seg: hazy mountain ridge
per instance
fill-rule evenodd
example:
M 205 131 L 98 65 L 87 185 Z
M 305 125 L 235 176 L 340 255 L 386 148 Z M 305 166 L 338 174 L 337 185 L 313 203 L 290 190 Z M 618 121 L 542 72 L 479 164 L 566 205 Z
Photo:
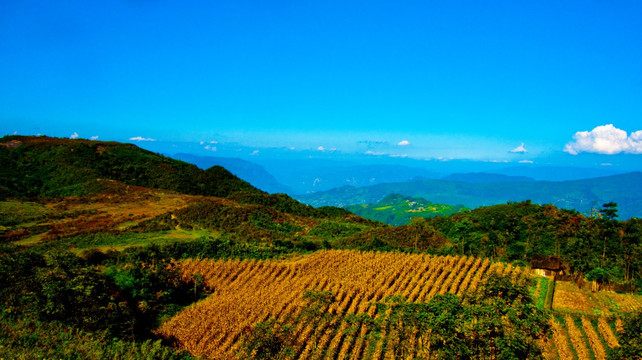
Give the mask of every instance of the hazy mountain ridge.
M 584 213 L 590 213 L 592 208 L 598 208 L 601 204 L 612 201 L 618 202 L 620 210 L 620 218 L 625 219 L 642 216 L 642 194 L 638 191 L 642 186 L 642 172 L 633 172 L 625 174 L 591 179 L 556 182 L 545 181 L 486 183 L 475 183 L 441 180 L 427 180 L 408 182 L 380 184 L 367 187 L 343 187 L 324 192 L 295 196 L 299 200 L 313 206 L 340 206 L 376 203 L 388 194 L 395 193 L 427 199 L 434 202 L 449 204 L 462 204 L 467 207 L 473 208 L 515 201 L 529 200 L 541 204 L 552 204 L 561 208 L 574 209 Z
M 381 183 L 409 181 L 414 177 L 420 176 L 432 179 L 440 177 L 439 173 L 428 169 L 411 166 L 388 164 L 364 164 L 348 161 L 335 161 L 315 159 L 306 160 L 270 161 L 260 164 L 279 181 L 289 187 L 296 194 L 303 194 L 318 191 L 324 191 L 343 186 L 367 186 Z
M 230 172 L 241 179 L 260 189 L 269 193 L 292 193 L 291 189 L 287 186 L 279 182 L 273 175 L 268 172 L 261 165 L 238 158 L 217 157 L 207 156 L 202 156 L 184 153 L 178 153 L 171 156 L 176 159 L 188 162 L 194 164 L 200 168 L 205 169 L 215 166 L 219 166 L 223 167 Z
M 442 178 L 442 180 L 455 181 L 477 183 L 509 182 L 528 182 L 535 181 L 535 179 L 529 177 L 521 176 L 512 176 L 493 173 L 478 172 L 474 173 L 455 173 Z

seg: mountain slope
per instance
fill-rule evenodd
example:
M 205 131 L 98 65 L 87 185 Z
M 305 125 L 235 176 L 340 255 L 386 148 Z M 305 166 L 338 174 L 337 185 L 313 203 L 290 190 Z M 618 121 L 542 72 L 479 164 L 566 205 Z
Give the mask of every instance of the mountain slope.
M 129 185 L 171 190 L 187 194 L 225 197 L 236 192 L 261 192 L 218 165 L 204 171 L 193 165 L 144 150 L 134 145 L 114 142 L 94 141 L 79 139 L 74 140 L 44 137 L 22 136 L 8 136 L 0 139 L 0 161 L 3 165 L 0 171 L 0 193 L 7 197 L 25 197 L 82 195 L 91 192 L 84 184 L 99 179 L 107 179 L 119 181 Z
M 552 204 L 560 208 L 573 209 L 586 213 L 606 202 L 615 201 L 619 206 L 621 219 L 642 216 L 642 194 L 638 191 L 642 186 L 642 173 L 635 172 L 624 174 L 592 179 L 557 182 L 538 181 L 530 182 L 472 183 L 441 180 L 427 180 L 411 182 L 379 184 L 367 187 L 341 187 L 329 191 L 297 196 L 298 200 L 314 206 L 330 205 L 335 206 L 376 203 L 389 194 L 394 193 L 424 198 L 437 203 L 460 204 L 472 208 L 515 201 L 531 200 L 535 203 L 544 204 Z

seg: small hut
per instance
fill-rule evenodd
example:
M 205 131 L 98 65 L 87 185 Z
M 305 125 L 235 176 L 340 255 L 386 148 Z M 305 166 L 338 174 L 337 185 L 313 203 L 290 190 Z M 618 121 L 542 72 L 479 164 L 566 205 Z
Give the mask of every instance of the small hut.
M 564 275 L 564 267 L 562 262 L 560 258 L 552 255 L 548 256 L 538 255 L 533 255 L 530 262 L 531 270 L 534 273 L 543 276 L 555 276 L 555 277 Z

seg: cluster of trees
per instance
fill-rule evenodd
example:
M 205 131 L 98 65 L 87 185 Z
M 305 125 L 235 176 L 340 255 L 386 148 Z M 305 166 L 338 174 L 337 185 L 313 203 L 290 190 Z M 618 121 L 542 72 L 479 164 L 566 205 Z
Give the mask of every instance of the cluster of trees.
M 452 248 L 448 250 L 454 253 L 487 257 L 500 260 L 517 262 L 526 265 L 533 255 L 555 255 L 562 258 L 571 273 L 604 283 L 625 285 L 631 288 L 642 286 L 642 220 L 634 218 L 624 221 L 617 221 L 617 203 L 606 203 L 591 216 L 585 216 L 575 211 L 559 209 L 551 205 L 536 205 L 528 201 L 480 208 L 446 217 L 427 219 L 427 224 L 452 241 Z

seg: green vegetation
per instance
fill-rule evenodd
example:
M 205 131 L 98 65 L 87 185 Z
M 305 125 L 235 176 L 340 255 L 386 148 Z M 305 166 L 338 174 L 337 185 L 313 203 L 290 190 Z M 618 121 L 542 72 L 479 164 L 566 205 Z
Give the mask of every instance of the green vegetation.
M 461 205 L 454 206 L 443 204 L 434 204 L 427 200 L 417 197 L 413 197 L 396 194 L 389 194 L 377 203 L 364 205 L 348 205 L 343 207 L 356 215 L 372 220 L 384 222 L 391 225 L 396 226 L 408 224 L 413 218 L 422 217 L 448 216 L 468 209 Z
M 187 360 L 194 358 L 183 352 L 163 344 L 161 340 L 132 341 L 121 339 L 114 339 L 104 332 L 89 332 L 77 329 L 58 322 L 42 322 L 35 320 L 17 319 L 4 316 L 0 320 L 0 358 L 7 359 L 57 359 L 80 360 L 129 359 Z

